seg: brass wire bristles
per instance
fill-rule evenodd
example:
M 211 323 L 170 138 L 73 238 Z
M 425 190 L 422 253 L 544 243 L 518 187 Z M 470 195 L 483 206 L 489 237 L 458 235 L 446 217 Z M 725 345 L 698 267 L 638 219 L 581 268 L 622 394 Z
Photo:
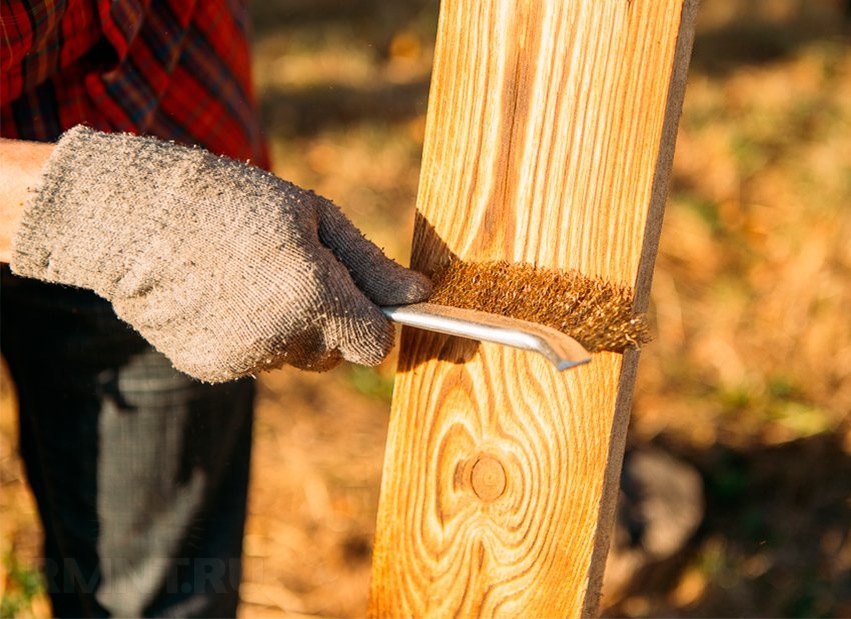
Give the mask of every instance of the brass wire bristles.
M 565 271 L 534 266 L 530 264 L 499 261 L 477 263 L 454 260 L 434 274 L 435 290 L 429 302 L 433 303 L 483 311 L 542 324 L 558 330 L 574 338 L 590 352 L 610 351 L 621 352 L 630 347 L 636 348 L 650 340 L 645 315 L 633 313 L 633 290 L 628 286 L 615 284 L 600 278 L 588 277 L 574 270 Z

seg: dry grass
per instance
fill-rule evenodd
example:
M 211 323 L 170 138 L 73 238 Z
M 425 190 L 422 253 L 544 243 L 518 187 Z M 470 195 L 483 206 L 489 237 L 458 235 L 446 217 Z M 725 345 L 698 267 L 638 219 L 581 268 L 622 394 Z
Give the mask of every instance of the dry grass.
M 610 613 L 625 616 L 851 616 L 851 255 L 851 51 L 845 2 L 822 0 L 704 0 L 674 167 L 674 176 L 652 295 L 652 343 L 644 348 L 635 400 L 631 443 L 661 446 L 697 467 L 705 480 L 708 504 L 704 524 L 681 557 L 638 577 L 635 588 L 610 599 Z M 263 5 L 255 44 L 257 80 L 279 174 L 335 199 L 372 238 L 403 262 L 407 257 L 419 162 L 435 2 L 353 3 L 280 0 Z M 370 556 L 392 371 L 392 362 L 375 371 L 346 367 L 321 377 L 280 370 L 262 378 L 247 543 L 247 569 L 242 616 L 361 616 L 365 610 Z M 11 406 L 4 400 L 0 439 L 0 554 L 12 549 L 22 565 L 34 566 L 36 525 L 11 447 Z M 45 605 L 38 598 L 27 612 L 44 617 Z

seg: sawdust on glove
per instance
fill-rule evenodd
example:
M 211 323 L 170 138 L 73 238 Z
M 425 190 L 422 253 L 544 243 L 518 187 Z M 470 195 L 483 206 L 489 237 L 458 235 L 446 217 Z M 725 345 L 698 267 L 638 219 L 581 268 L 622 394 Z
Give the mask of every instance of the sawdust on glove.
M 220 382 L 287 364 L 310 370 L 327 370 L 343 359 L 372 366 L 383 360 L 393 345 L 394 330 L 377 306 L 423 301 L 430 293 L 430 280 L 386 258 L 331 202 L 259 169 L 198 149 L 126 134 L 106 134 L 78 126 L 62 136 L 47 165 L 40 186 L 32 193 L 14 242 L 12 268 L 19 275 L 90 289 L 112 302 L 115 311 L 184 372 L 207 382 Z

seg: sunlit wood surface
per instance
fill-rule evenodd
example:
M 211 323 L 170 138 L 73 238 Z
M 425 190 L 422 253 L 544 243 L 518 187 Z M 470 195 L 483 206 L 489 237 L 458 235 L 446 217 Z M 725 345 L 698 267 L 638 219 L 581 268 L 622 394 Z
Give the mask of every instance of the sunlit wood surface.
M 430 98 L 413 254 L 414 266 L 427 272 L 452 255 L 468 260 L 503 259 L 571 269 L 636 286 L 638 309 L 646 305 L 691 44 L 695 2 L 688 0 L 448 0 L 442 3 Z M 617 487 L 637 355 L 599 354 L 590 365 L 560 375 L 535 355 L 409 330 L 403 336 L 383 478 L 374 557 L 370 612 L 378 616 L 582 616 L 596 612 Z

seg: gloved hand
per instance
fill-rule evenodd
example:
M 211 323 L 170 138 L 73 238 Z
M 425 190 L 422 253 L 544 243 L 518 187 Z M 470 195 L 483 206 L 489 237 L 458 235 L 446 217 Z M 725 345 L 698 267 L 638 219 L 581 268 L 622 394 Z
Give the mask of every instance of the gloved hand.
M 310 370 L 327 370 L 344 358 L 360 364 L 379 364 L 393 345 L 393 328 L 377 306 L 422 301 L 430 295 L 430 280 L 393 262 L 363 236 L 332 203 L 254 167 L 195 149 L 126 134 L 105 134 L 79 126 L 64 134 L 50 158 L 41 183 L 28 203 L 14 241 L 12 268 L 19 275 L 91 289 L 112 302 L 115 312 L 169 358 L 175 367 L 203 381 L 219 382 L 287 364 Z

